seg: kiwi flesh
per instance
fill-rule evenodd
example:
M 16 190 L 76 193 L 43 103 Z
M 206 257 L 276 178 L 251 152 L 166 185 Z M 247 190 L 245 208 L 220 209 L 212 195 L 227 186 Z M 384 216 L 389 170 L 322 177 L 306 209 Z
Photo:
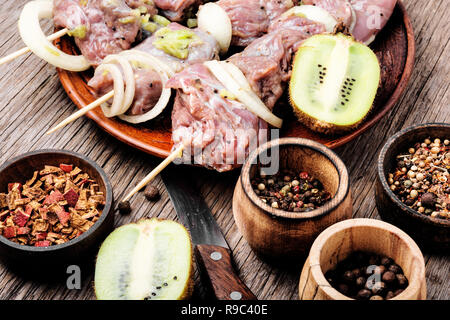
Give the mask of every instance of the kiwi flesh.
M 181 300 L 190 298 L 193 288 L 193 265 L 192 246 L 189 234 L 183 226 L 174 221 L 154 219 L 145 219 L 136 223 L 128 224 L 118 228 L 110 234 L 102 244 L 97 257 L 94 283 L 97 299 L 102 300 Z
M 335 35 L 327 34 L 315 35 L 306 40 L 298 50 L 294 58 L 292 75 L 289 88 L 290 102 L 299 121 L 315 131 L 327 134 L 341 133 L 352 130 L 362 122 L 371 109 L 376 95 L 380 80 L 380 67 L 378 59 L 372 50 L 365 45 L 356 41 L 350 36 L 339 33 Z

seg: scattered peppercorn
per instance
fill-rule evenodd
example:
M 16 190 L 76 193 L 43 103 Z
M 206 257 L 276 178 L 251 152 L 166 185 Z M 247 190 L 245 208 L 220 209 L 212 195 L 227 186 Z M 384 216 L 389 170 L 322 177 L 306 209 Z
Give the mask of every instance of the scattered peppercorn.
M 159 189 L 155 186 L 150 184 L 146 186 L 145 193 L 144 193 L 147 200 L 151 201 L 155 201 L 159 200 L 160 196 Z
M 447 138 L 446 140 L 426 138 L 422 143 L 417 143 L 412 147 L 408 148 L 406 152 L 397 156 L 397 166 L 394 172 L 390 173 L 387 180 L 391 190 L 396 194 L 399 199 L 409 207 L 418 212 L 435 218 L 446 219 L 450 219 L 450 142 Z
M 120 213 L 126 215 L 124 214 L 129 214 L 131 211 L 131 206 L 129 201 L 121 201 L 118 206 Z
M 284 170 L 274 175 L 270 176 L 261 173 L 250 181 L 255 192 L 261 200 L 273 208 L 281 209 L 286 211 L 295 212 L 307 212 L 318 208 L 331 199 L 330 193 L 325 190 L 323 185 L 319 180 L 314 178 L 307 172 L 301 172 L 297 174 L 291 170 Z
M 326 272 L 325 276 L 328 282 L 341 293 L 354 299 L 361 300 L 378 300 L 391 299 L 402 292 L 408 285 L 408 281 L 401 268 L 390 257 L 384 257 L 371 253 L 358 251 L 353 253 L 346 259 L 338 263 L 336 267 Z

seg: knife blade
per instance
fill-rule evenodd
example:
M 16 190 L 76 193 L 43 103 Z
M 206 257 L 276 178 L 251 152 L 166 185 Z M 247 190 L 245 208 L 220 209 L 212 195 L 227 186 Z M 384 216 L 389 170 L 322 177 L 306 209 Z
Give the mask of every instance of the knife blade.
M 204 199 L 199 194 L 198 189 L 191 183 L 196 180 L 190 175 L 189 170 L 183 170 L 172 165 L 164 170 L 161 174 L 162 179 L 168 191 L 169 196 L 173 204 L 178 217 L 191 233 L 191 237 L 195 248 L 196 257 L 205 279 L 207 279 L 213 291 L 216 298 L 220 300 L 257 300 L 254 295 L 242 281 L 237 274 L 234 269 L 232 261 L 232 253 L 220 229 Z

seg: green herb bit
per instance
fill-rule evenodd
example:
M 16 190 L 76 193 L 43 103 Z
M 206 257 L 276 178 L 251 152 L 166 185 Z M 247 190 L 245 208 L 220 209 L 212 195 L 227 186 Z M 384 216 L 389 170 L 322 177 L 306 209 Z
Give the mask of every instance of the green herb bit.
M 180 59 L 186 59 L 189 54 L 189 46 L 194 42 L 201 42 L 200 38 L 192 31 L 187 29 L 173 30 L 167 27 L 159 29 L 154 35 L 158 38 L 152 43 L 155 47 L 166 52 L 166 53 L 171 55 Z
M 156 23 L 150 22 L 145 22 L 147 23 L 143 23 L 142 26 L 143 29 L 151 33 L 153 33 L 157 30 L 158 26 Z
M 187 22 L 187 26 L 190 28 L 194 28 L 198 26 L 198 22 L 197 19 L 188 19 Z
M 45 46 L 45 49 L 50 53 L 56 56 L 60 56 L 60 53 L 51 47 L 49 46 Z
M 71 36 L 76 37 L 80 39 L 84 39 L 86 37 L 87 27 L 84 25 L 80 25 L 74 28 L 75 29 L 70 30 L 67 32 L 69 36 Z
M 166 26 L 170 24 L 170 20 L 169 20 L 166 18 L 162 16 L 158 15 L 154 15 L 153 17 L 152 15 L 152 20 L 157 23 L 163 26 Z
M 136 17 L 128 16 L 129 17 L 120 18 L 118 21 L 123 24 L 127 24 L 132 23 L 136 21 Z

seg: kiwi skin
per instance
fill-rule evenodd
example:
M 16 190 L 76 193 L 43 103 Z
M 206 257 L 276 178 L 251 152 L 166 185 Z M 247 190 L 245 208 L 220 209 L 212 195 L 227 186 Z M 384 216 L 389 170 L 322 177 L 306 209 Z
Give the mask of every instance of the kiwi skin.
M 323 121 L 318 119 L 316 119 L 303 112 L 297 107 L 295 105 L 289 94 L 289 99 L 292 106 L 295 114 L 299 122 L 300 122 L 311 130 L 320 133 L 327 135 L 333 135 L 344 134 L 354 130 L 360 126 L 371 112 L 373 108 L 373 104 L 369 111 L 364 118 L 363 118 L 358 122 L 352 125 L 348 126 L 341 126 Z
M 195 260 L 193 252 L 192 241 L 190 233 L 187 230 L 182 224 L 180 224 L 188 235 L 189 239 L 191 256 L 191 264 L 190 264 L 188 273 L 189 275 L 188 279 L 189 279 L 186 284 L 181 295 L 179 296 L 177 300 L 189 300 L 192 296 L 194 288 L 194 266 Z M 146 223 L 144 222 L 150 220 L 155 220 L 159 222 L 161 222 L 166 220 L 168 219 L 153 218 L 151 219 L 143 219 L 139 220 L 136 224 L 142 223 Z M 96 283 L 92 283 L 93 285 L 94 292 L 98 300 L 98 295 L 96 291 L 95 284 Z
M 359 121 L 351 125 L 345 126 L 341 126 L 323 121 L 312 117 L 302 111 L 297 106 L 294 100 L 291 95 L 291 86 L 289 86 L 289 101 L 296 116 L 299 122 L 300 122 L 311 130 L 315 132 L 321 133 L 327 135 L 336 135 L 343 134 L 347 133 L 356 129 L 366 120 L 368 116 L 372 111 L 374 106 L 373 104 L 365 116 Z M 300 50 L 297 51 L 292 61 L 295 61 L 298 54 L 299 54 Z M 354 41 L 364 45 L 361 41 L 358 41 L 352 37 Z M 381 84 L 381 77 L 379 83 L 379 89 Z M 380 62 L 376 55 L 379 64 Z

